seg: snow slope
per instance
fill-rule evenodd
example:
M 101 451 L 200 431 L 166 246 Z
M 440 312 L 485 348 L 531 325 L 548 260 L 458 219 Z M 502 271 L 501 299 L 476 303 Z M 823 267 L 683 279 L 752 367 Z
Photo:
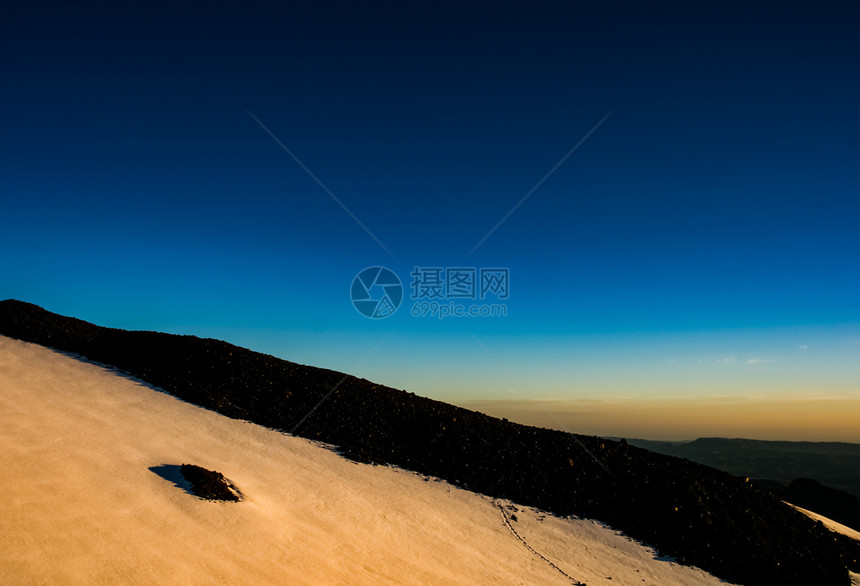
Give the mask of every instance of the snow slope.
M 830 530 L 852 538 L 856 540 L 860 541 L 860 532 L 816 513 L 789 503 L 785 503 L 815 520 L 820 521 Z M 853 586 L 860 586 L 860 573 L 849 572 Z
M 849 527 L 809 510 L 799 507 L 790 503 L 786 503 L 813 519 L 821 522 L 830 530 L 852 538 L 856 540 L 860 541 L 860 532 L 857 531 Z
M 563 519 L 469 492 L 404 470 L 352 463 L 324 446 L 201 409 L 108 369 L 39 346 L 0 337 L 0 583 L 129 584 L 281 583 L 304 584 L 541 584 L 717 584 L 721 581 L 699 570 L 658 559 L 651 549 L 591 520 Z M 186 462 L 223 472 L 246 496 L 241 503 L 209 503 L 190 495 L 175 479 L 175 469 Z

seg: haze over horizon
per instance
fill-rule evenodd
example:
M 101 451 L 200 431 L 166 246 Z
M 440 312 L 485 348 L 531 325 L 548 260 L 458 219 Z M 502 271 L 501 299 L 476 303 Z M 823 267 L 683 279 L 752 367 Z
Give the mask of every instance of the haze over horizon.
M 0 191 L 3 195 L 0 294 L 105 326 L 215 337 L 289 360 L 333 369 L 517 421 L 598 435 L 678 440 L 707 436 L 860 442 L 860 146 L 859 9 L 835 2 L 808 6 L 605 2 L 469 3 L 338 2 L 211 4 L 204 13 L 186 5 L 152 3 L 102 7 L 34 3 L 4 8 L 0 24 L 2 125 Z M 411 295 L 414 267 L 509 268 L 509 296 L 491 296 L 507 313 L 501 317 L 414 317 Z M 403 283 L 403 302 L 391 317 L 368 320 L 349 300 L 354 277 L 373 265 L 390 268 Z

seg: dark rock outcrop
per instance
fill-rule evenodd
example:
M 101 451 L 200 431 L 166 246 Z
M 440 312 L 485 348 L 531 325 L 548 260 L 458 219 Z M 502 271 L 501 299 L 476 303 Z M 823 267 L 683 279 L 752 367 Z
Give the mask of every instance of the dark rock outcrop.
M 191 485 L 191 492 L 195 495 L 203 499 L 217 501 L 238 502 L 240 499 L 239 495 L 220 472 L 208 470 L 199 466 L 188 464 L 182 464 L 180 471 L 185 480 Z

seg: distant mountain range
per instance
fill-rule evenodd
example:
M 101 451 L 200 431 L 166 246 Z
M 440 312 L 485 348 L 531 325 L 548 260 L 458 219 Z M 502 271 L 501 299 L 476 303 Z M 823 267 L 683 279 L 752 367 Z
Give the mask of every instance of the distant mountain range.
M 812 478 L 823 484 L 852 494 L 860 499 L 860 444 L 836 442 L 807 442 L 767 441 L 744 439 L 702 438 L 689 442 L 668 442 L 632 439 L 628 440 L 631 444 L 664 454 L 690 459 L 734 474 L 748 476 L 752 478 L 775 480 L 786 484 L 800 477 Z
M 684 564 L 695 565 L 728 581 L 749 584 L 850 584 L 847 569 L 860 572 L 860 542 L 834 534 L 783 503 L 769 491 L 739 477 L 703 465 L 617 441 L 519 425 L 330 370 L 304 366 L 211 339 L 105 328 L 49 312 L 32 304 L 11 300 L 0 301 L 0 335 L 40 344 L 115 367 L 183 399 L 234 418 L 240 418 L 337 446 L 341 454 L 358 462 L 395 465 L 449 481 L 471 490 L 560 514 L 599 519 Z
M 751 477 L 758 484 L 772 490 L 782 499 L 825 516 L 860 531 L 860 444 L 836 442 L 798 442 L 713 438 L 702 438 L 689 442 L 664 442 L 634 439 L 629 440 L 630 444 L 660 453 L 687 459 L 736 475 Z

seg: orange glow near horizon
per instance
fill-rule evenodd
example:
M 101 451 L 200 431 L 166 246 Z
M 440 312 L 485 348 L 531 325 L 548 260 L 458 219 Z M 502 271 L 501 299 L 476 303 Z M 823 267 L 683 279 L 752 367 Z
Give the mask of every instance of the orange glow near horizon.
M 525 401 L 521 400 L 494 400 L 463 402 L 461 406 L 520 423 L 588 435 L 676 441 L 691 440 L 701 437 L 718 437 L 792 441 L 836 441 L 860 443 L 860 395 L 822 397 L 733 397 L 682 399 L 675 398 L 635 399 Z

